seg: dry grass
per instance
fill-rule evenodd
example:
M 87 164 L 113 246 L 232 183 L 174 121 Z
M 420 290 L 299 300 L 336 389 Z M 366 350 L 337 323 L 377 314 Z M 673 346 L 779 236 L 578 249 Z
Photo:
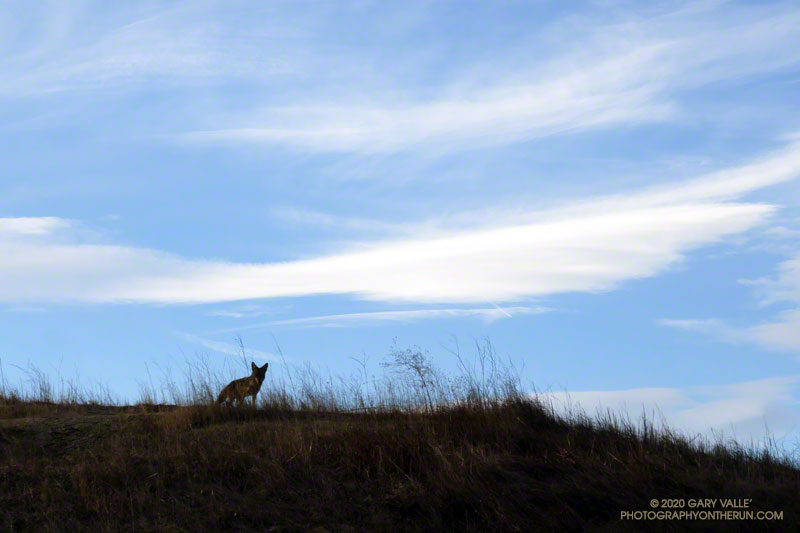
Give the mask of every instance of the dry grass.
M 795 530 L 800 516 L 800 472 L 790 460 L 768 451 L 690 440 L 644 421 L 637 423 L 611 417 L 597 420 L 578 413 L 558 416 L 550 406 L 523 394 L 512 368 L 500 364 L 487 344 L 472 364 L 462 363 L 462 374 L 455 378 L 443 376 L 419 350 L 393 350 L 386 362 L 389 373 L 381 378 L 325 378 L 307 369 L 263 391 L 259 408 L 216 408 L 208 399 L 218 390 L 212 374 L 191 373 L 183 387 L 165 386 L 180 395 L 178 405 L 161 405 L 152 392 L 136 406 L 63 401 L 51 392 L 50 401 L 4 388 L 0 401 L 0 526 L 8 530 L 193 531 L 205 530 L 302 531 L 317 527 L 332 531 L 458 530 L 491 531 L 643 529 L 643 524 L 619 522 L 620 510 L 648 510 L 650 498 L 753 498 L 753 509 L 784 511 L 783 522 L 647 523 L 657 530 L 703 530 L 724 525 L 735 530 Z

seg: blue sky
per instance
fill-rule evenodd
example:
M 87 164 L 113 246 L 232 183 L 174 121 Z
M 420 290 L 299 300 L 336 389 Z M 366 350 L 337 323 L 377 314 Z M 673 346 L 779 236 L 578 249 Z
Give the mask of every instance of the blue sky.
M 523 368 L 523 382 L 562 401 L 566 391 L 585 408 L 660 409 L 670 423 L 689 431 L 721 430 L 745 439 L 771 433 L 791 447 L 800 435 L 800 8 L 791 2 L 375 2 L 141 2 L 112 7 L 100 2 L 5 3 L 0 23 L 0 355 L 7 381 L 25 379 L 17 368 L 30 362 L 48 372 L 104 384 L 133 401 L 149 364 L 179 369 L 187 354 L 208 353 L 212 365 L 229 364 L 239 335 L 253 356 L 272 361 L 271 372 L 282 372 L 276 341 L 290 363 L 346 374 L 353 370 L 352 357 L 367 356 L 375 369 L 392 344 L 426 348 L 441 368 L 454 370 L 454 341 L 467 353 L 476 339 L 490 338 L 498 352 Z

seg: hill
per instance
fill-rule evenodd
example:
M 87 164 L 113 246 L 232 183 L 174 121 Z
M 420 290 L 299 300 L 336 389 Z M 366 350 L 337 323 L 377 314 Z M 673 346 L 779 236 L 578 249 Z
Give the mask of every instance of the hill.
M 429 410 L 331 411 L 262 405 L 260 409 L 162 405 L 113 406 L 36 402 L 6 397 L 0 403 L 0 525 L 8 531 L 87 530 L 98 531 L 198 531 L 202 530 L 315 531 L 517 531 L 718 530 L 796 530 L 800 521 L 800 471 L 791 462 L 764 452 L 692 441 L 646 424 L 641 426 L 609 417 L 599 422 L 584 416 L 560 417 L 536 399 L 521 397 L 437 407 Z M 737 511 L 782 511 L 782 520 L 700 520 L 640 521 L 620 519 L 620 511 L 652 511 L 650 499 L 659 499 L 658 511 L 723 510 L 719 500 L 710 508 L 687 507 L 690 499 L 728 499 L 748 507 Z
M 103 386 L 88 390 L 63 379 L 55 386 L 45 373 L 29 364 L 26 387 L 8 387 L 0 366 L 0 527 L 10 531 L 569 531 L 800 530 L 800 472 L 796 460 L 769 446 L 756 447 L 686 436 L 643 418 L 635 422 L 612 414 L 590 417 L 578 409 L 557 409 L 542 397 L 524 393 L 514 364 L 501 362 L 487 339 L 470 362 L 454 351 L 460 373 L 454 377 L 439 371 L 426 351 L 393 347 L 383 362 L 384 375 L 371 375 L 365 359 L 351 376 L 323 376 L 311 368 L 270 367 L 256 406 L 226 407 L 213 404 L 223 385 L 251 369 L 242 342 L 242 367 L 217 375 L 205 357 L 189 360 L 183 383 L 140 384 L 140 400 L 134 405 L 124 405 Z

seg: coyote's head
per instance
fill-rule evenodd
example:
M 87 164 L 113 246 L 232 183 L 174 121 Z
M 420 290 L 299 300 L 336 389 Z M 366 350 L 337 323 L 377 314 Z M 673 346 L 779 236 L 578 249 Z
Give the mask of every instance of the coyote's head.
M 269 363 L 265 363 L 262 368 L 258 366 L 253 362 L 251 362 L 252 376 L 258 380 L 259 385 L 264 381 L 266 372 L 268 367 Z

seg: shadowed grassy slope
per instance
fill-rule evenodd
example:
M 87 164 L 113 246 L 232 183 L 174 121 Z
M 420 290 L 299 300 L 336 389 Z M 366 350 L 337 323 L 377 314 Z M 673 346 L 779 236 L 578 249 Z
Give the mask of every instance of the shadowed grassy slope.
M 597 422 L 585 417 L 560 418 L 536 401 L 519 397 L 436 408 L 431 412 L 388 410 L 375 413 L 288 409 L 263 404 L 262 409 L 221 409 L 205 405 L 117 407 L 38 405 L 33 416 L 0 419 L 0 515 L 7 530 L 145 530 L 188 531 L 218 529 L 295 531 L 323 527 L 330 531 L 369 530 L 606 530 L 656 528 L 681 530 L 720 527 L 747 530 L 796 529 L 800 515 L 800 472 L 789 462 L 764 453 L 693 443 L 670 433 L 611 419 Z M 753 498 L 753 509 L 784 510 L 783 522 L 620 523 L 619 510 L 648 510 L 650 498 L 723 498 Z
M 461 374 L 453 377 L 439 371 L 425 352 L 394 347 L 383 363 L 384 376 L 371 376 L 364 360 L 359 373 L 334 379 L 306 368 L 292 370 L 285 362 L 277 382 L 269 372 L 258 409 L 211 406 L 221 387 L 247 369 L 224 376 L 211 372 L 206 360 L 190 361 L 184 384 L 143 385 L 139 405 L 121 406 L 104 386 L 85 391 L 69 381 L 55 387 L 44 373 L 32 366 L 27 367 L 28 389 L 11 388 L 0 378 L 0 527 L 10 531 L 226 531 L 362 531 L 520 531 L 717 530 L 800 530 L 800 474 L 796 462 L 768 447 L 758 449 L 687 438 L 643 419 L 636 423 L 611 416 L 591 418 L 577 410 L 565 413 L 524 393 L 512 364 L 501 364 L 487 340 L 471 363 L 455 353 Z M 651 499 L 749 498 L 754 510 L 783 511 L 782 522 L 620 522 L 620 511 L 649 510 Z M 242 369 L 250 368 L 243 356 Z

